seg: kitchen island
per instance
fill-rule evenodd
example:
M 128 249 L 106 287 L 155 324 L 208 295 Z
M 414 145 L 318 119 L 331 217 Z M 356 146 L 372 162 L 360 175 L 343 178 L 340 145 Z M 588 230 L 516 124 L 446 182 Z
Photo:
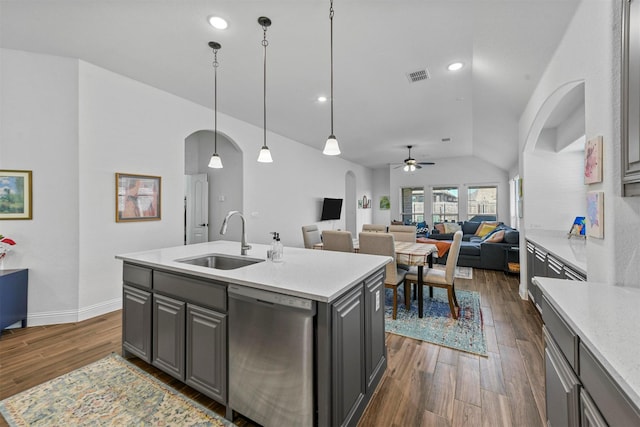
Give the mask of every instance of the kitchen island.
M 326 426 L 356 425 L 384 373 L 387 363 L 384 329 L 384 267 L 392 258 L 377 256 L 285 247 L 283 263 L 265 261 L 269 246 L 254 244 L 246 256 L 241 257 L 239 242 L 217 241 L 213 242 L 118 255 L 123 262 L 123 354 L 140 358 L 227 406 L 227 418 L 232 418 L 235 410 L 264 425 L 279 425 L 296 420 L 294 424 Z M 290 385 L 287 369 L 279 374 L 283 384 L 277 392 L 247 389 L 241 394 L 254 395 L 255 407 L 246 409 L 234 397 L 234 389 L 245 386 L 238 384 L 242 370 L 233 361 L 244 359 L 253 350 L 238 352 L 244 347 L 234 347 L 239 324 L 254 316 L 244 305 L 243 312 L 234 314 L 233 294 L 240 291 L 256 294 L 266 293 L 294 309 L 305 309 L 312 316 L 310 336 L 299 353 L 308 360 L 310 381 Z M 192 264 L 188 260 L 213 254 L 259 261 L 252 264 L 227 270 Z M 287 402 L 278 410 L 278 395 L 293 392 L 311 396 L 310 411 L 297 407 L 298 402 Z M 257 408 L 261 398 L 276 402 L 276 409 Z M 269 331 L 263 316 L 254 326 Z M 281 334 L 276 329 L 272 346 L 277 348 Z M 254 345 L 265 346 L 264 339 Z M 274 320 L 273 329 L 281 328 Z

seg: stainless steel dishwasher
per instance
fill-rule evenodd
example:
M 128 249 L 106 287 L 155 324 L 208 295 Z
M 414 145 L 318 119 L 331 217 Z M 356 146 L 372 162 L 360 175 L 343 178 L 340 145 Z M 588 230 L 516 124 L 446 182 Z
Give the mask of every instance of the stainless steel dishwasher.
M 276 426 L 312 426 L 314 422 L 314 339 L 313 320 L 316 310 L 314 301 L 307 299 L 240 286 L 230 285 L 228 289 L 229 301 L 229 407 L 265 427 Z

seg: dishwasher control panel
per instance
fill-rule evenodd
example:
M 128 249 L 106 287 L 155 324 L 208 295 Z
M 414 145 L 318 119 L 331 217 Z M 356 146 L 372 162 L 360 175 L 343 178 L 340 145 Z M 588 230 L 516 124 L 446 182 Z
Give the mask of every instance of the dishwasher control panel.
M 313 301 L 308 299 L 266 291 L 258 289 L 236 285 L 229 285 L 228 291 L 230 296 L 242 297 L 257 300 L 264 303 L 289 307 L 306 310 L 313 310 Z

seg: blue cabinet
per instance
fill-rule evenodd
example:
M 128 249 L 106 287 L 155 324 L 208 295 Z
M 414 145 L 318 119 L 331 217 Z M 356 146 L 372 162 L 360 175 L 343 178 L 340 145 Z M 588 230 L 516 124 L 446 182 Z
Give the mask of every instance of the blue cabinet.
M 26 327 L 27 321 L 27 305 L 28 283 L 28 269 L 14 269 L 12 270 L 0 270 L 0 334 L 7 327 L 19 321 L 22 323 L 22 327 Z

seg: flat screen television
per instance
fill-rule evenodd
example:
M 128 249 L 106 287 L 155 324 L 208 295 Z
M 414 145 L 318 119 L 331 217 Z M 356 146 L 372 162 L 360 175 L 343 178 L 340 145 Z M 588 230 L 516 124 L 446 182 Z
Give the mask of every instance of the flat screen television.
M 328 220 L 333 220 L 340 219 L 341 213 L 342 203 L 343 199 L 328 198 L 324 198 L 322 212 L 321 217 L 321 221 Z

